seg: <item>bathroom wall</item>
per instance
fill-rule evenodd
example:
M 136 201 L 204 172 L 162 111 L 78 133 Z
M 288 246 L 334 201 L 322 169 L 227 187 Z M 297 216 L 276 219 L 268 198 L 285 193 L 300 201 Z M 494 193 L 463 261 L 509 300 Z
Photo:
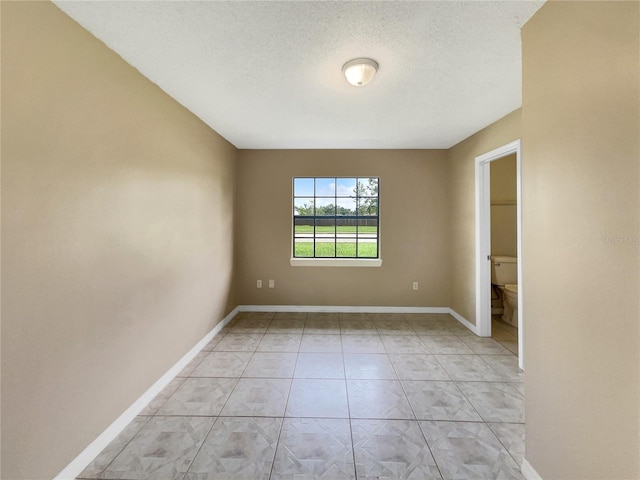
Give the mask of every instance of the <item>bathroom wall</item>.
M 240 150 L 238 158 L 238 215 L 240 219 L 237 241 L 237 264 L 241 305 L 279 305 L 428 306 L 443 307 L 449 304 L 449 270 L 450 243 L 447 235 L 449 220 L 449 195 L 447 189 L 447 159 L 445 150 Z M 380 176 L 380 243 L 382 267 L 294 267 L 290 266 L 292 219 L 292 180 L 293 176 Z M 275 279 L 276 289 L 256 288 L 256 279 Z M 419 291 L 412 290 L 412 281 L 419 281 Z
M 475 274 L 475 157 L 476 157 L 520 138 L 521 109 L 509 114 L 451 148 L 447 153 L 448 186 L 450 206 L 450 227 L 449 234 L 451 253 L 450 262 L 451 268 L 450 307 L 475 325 L 476 291 Z
M 517 167 L 515 154 L 490 162 L 490 169 L 491 237 L 491 255 L 503 255 L 517 257 L 517 192 L 516 175 Z
M 2 11 L 2 271 L 2 479 L 44 479 L 54 477 L 194 345 L 238 304 L 233 275 L 233 245 L 235 148 L 155 86 L 49 2 L 0 2 Z
M 640 475 L 640 193 L 640 2 L 573 2 L 553 1 L 547 2 L 523 28 L 523 85 L 522 128 L 524 327 L 526 410 L 526 458 L 543 479 L 639 479 Z

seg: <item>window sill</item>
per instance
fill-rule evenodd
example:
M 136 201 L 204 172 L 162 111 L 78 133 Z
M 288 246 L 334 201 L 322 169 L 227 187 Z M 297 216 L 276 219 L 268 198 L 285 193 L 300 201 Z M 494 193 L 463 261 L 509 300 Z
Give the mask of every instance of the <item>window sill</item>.
M 382 259 L 377 258 L 375 259 L 366 259 L 362 258 L 358 259 L 338 258 L 340 259 L 332 258 L 291 258 L 290 261 L 291 266 L 302 267 L 382 267 Z

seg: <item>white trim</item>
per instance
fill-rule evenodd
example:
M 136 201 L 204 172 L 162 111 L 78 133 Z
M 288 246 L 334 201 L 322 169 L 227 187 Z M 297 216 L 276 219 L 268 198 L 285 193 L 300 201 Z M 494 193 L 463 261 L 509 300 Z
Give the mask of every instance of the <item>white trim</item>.
M 518 139 L 475 158 L 475 236 L 476 258 L 476 333 L 481 336 L 491 336 L 491 315 L 490 311 L 491 285 L 489 279 L 491 274 L 489 257 L 491 253 L 490 222 L 490 176 L 489 163 L 511 154 L 516 154 L 517 223 L 518 290 L 518 360 L 520 369 L 524 369 L 523 335 L 523 292 L 524 288 L 522 273 L 523 269 L 522 248 L 522 200 L 521 140 Z
M 521 471 L 526 480 L 543 480 L 536 470 L 530 464 L 527 459 L 523 459 L 521 467 Z
M 188 352 L 159 379 L 123 413 L 54 478 L 54 480 L 66 480 L 75 479 L 97 456 L 149 403 L 159 393 L 175 378 L 178 374 L 220 331 L 240 310 L 236 307 Z
M 382 259 L 368 259 L 360 258 L 356 259 L 338 258 L 290 258 L 290 266 L 303 267 L 382 267 Z
M 524 313 L 523 294 L 524 285 L 523 278 L 523 251 L 522 242 L 523 238 L 522 219 L 522 168 L 521 145 L 519 140 L 516 156 L 516 177 L 517 199 L 517 246 L 518 268 L 517 272 L 518 280 L 518 358 L 519 369 L 524 370 L 524 330 L 523 317 Z
M 490 311 L 491 284 L 485 280 L 491 277 L 491 265 L 488 259 L 491 255 L 490 230 L 490 171 L 488 167 L 488 160 L 484 161 L 477 157 L 475 167 L 476 186 L 475 191 L 475 233 L 476 255 L 476 321 L 477 331 L 480 336 L 491 337 L 491 323 L 489 315 L 489 322 L 484 321 L 486 312 Z
M 450 313 L 450 309 L 446 307 L 410 307 L 388 306 L 317 306 L 295 305 L 242 305 L 237 308 L 241 312 L 303 312 L 322 312 L 337 313 L 341 312 L 348 313 Z
M 478 335 L 478 333 L 477 326 L 472 324 L 466 319 L 454 310 L 450 308 L 448 308 L 448 313 L 449 313 L 457 320 L 463 325 L 473 332 L 474 334 Z

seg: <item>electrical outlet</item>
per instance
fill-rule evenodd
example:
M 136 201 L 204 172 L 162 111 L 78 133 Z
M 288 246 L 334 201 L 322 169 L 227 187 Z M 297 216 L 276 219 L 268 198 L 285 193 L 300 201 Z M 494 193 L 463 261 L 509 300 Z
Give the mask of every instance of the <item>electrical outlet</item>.
M 413 284 L 413 290 L 418 290 L 419 286 L 419 283 L 416 281 L 414 281 Z
M 257 280 L 257 288 L 262 288 L 262 280 Z
M 270 279 L 268 283 L 270 289 L 275 288 L 275 281 L 272 279 Z

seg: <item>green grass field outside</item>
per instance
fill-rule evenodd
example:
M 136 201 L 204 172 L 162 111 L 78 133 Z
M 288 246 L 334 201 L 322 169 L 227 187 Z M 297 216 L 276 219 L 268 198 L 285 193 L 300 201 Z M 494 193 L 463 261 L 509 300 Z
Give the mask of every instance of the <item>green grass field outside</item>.
M 334 243 L 332 242 L 318 242 L 316 245 L 316 257 L 349 257 L 356 258 L 356 246 L 355 242 Z M 314 246 L 313 242 L 296 242 L 294 257 L 314 257 Z M 360 243 L 358 247 L 358 258 L 377 258 L 377 243 Z
M 356 233 L 356 228 L 359 233 L 377 233 L 377 226 L 338 226 L 334 228 L 333 226 L 316 226 L 315 233 L 333 233 L 337 230 L 337 233 Z M 295 225 L 295 233 L 314 233 L 314 225 Z

